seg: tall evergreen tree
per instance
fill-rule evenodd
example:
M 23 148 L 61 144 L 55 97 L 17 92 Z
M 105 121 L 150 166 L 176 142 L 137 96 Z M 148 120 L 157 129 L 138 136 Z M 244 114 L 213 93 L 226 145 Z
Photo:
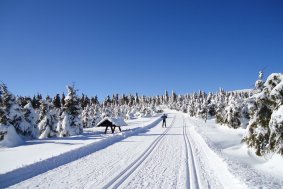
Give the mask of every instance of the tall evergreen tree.
M 61 100 L 61 107 L 64 107 L 65 105 L 65 94 L 63 92 Z

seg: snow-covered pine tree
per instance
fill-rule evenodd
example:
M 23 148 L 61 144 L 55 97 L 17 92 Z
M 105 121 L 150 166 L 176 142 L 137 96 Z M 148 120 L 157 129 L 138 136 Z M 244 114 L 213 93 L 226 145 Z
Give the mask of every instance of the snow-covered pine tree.
M 32 105 L 35 110 L 39 109 L 40 105 L 40 101 L 42 100 L 42 96 L 39 94 L 35 95 L 34 94 L 32 101 Z
M 271 100 L 274 104 L 274 108 L 272 113 L 271 118 L 269 123 L 270 133 L 269 143 L 267 147 L 269 151 L 277 153 L 283 155 L 283 74 L 279 73 L 277 74 L 273 74 L 269 76 L 265 84 L 270 92 L 270 96 Z
M 83 127 L 86 128 L 88 127 L 89 123 L 89 117 L 88 113 L 89 111 L 89 106 L 86 106 L 83 110 L 81 115 L 82 119 Z
M 216 104 L 214 99 L 215 95 L 214 95 L 210 92 L 207 97 L 207 101 L 206 99 L 207 105 L 207 110 L 208 118 L 214 117 L 216 114 Z
M 259 74 L 258 79 L 255 83 L 255 89 L 259 91 L 262 91 L 264 87 L 263 75 L 263 71 L 260 71 Z
M 29 103 L 25 105 L 23 109 L 24 115 L 24 116 L 26 120 L 30 125 L 30 128 L 28 132 L 31 137 L 33 138 L 37 138 L 38 136 L 39 131 L 37 126 L 38 116 L 33 107 L 31 102 L 29 102 Z
M 83 110 L 86 106 L 90 105 L 90 100 L 87 95 L 82 94 L 81 103 L 82 108 Z
M 135 104 L 138 105 L 139 103 L 139 98 L 138 93 L 136 93 L 135 98 Z
M 94 118 L 93 116 L 94 120 L 94 126 L 96 126 L 102 119 L 101 110 L 102 112 L 100 105 L 98 104 L 94 105 L 92 105 L 94 108 Z
M 63 92 L 61 99 L 61 107 L 64 107 L 65 103 L 65 94 Z
M 58 123 L 57 130 L 59 134 L 60 137 L 71 136 L 81 134 L 83 131 L 83 126 L 82 121 L 80 116 L 81 112 L 81 107 L 79 98 L 76 94 L 76 90 L 75 90 L 74 86 L 68 86 L 67 89 L 68 89 L 68 93 L 64 100 L 65 102 L 64 107 L 63 105 L 63 110 L 60 121 Z
M 10 147 L 20 145 L 23 141 L 19 135 L 18 134 L 18 133 L 23 134 L 26 132 L 24 131 L 28 129 L 27 123 L 23 125 L 22 123 L 23 115 L 19 106 L 16 102 L 16 99 L 14 95 L 9 92 L 6 85 L 4 84 L 0 84 L 0 145 L 6 147 Z
M 80 117 L 82 117 L 83 127 L 87 128 L 94 127 L 95 125 L 95 111 L 92 106 L 88 105 L 87 105 L 82 112 L 82 116 Z
M 271 78 L 270 78 L 265 82 L 263 90 L 258 90 L 258 93 L 254 94 L 248 101 L 250 110 L 249 111 L 251 114 L 251 118 L 249 122 L 249 124 L 247 128 L 247 133 L 243 140 L 248 144 L 248 146 L 253 148 L 256 150 L 256 154 L 259 156 L 263 155 L 267 153 L 267 146 L 269 145 L 270 131 L 269 123 L 271 118 L 272 112 L 274 108 L 275 104 L 270 98 L 270 90 L 277 85 L 273 86 L 273 82 Z
M 54 97 L 53 102 L 53 104 L 55 108 L 61 108 L 61 99 L 59 94 L 58 94 Z
M 195 101 L 194 94 L 192 94 L 190 99 L 188 103 L 187 111 L 190 117 L 195 117 L 196 116 Z
M 99 105 L 98 97 L 96 95 L 94 98 L 93 96 L 90 100 L 90 103 L 92 106 Z
M 164 101 L 165 102 L 161 102 L 166 104 L 169 103 L 169 95 L 167 90 L 165 90 Z
M 239 128 L 241 125 L 241 120 L 240 122 L 241 116 L 241 104 L 239 103 L 237 98 L 233 96 L 230 97 L 229 103 L 224 110 L 224 124 L 225 124 L 229 127 L 231 127 L 235 129 Z
M 51 101 L 45 100 L 47 101 L 43 101 L 42 99 L 39 111 L 39 118 L 38 122 L 39 136 L 40 139 L 49 138 L 57 136 L 57 132 L 56 129 L 58 121 L 57 114 L 56 110 L 51 103 Z
M 223 124 L 225 123 L 224 119 L 225 113 L 225 108 L 227 105 L 226 101 L 227 95 L 222 88 L 221 90 L 220 88 L 220 92 L 218 93 L 216 99 L 217 97 L 216 112 L 216 123 Z

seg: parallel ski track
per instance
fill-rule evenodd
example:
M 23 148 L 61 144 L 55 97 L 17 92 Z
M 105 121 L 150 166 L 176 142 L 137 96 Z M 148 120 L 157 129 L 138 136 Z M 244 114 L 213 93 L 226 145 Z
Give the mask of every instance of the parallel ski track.
M 195 157 L 193 152 L 192 149 L 190 140 L 188 136 L 187 129 L 186 121 L 183 115 L 183 134 L 185 143 L 186 155 L 186 161 L 187 167 L 186 165 L 187 179 L 186 184 L 187 188 L 199 189 L 200 188 L 200 181 L 197 172 L 195 161 Z
M 160 136 L 156 138 L 148 148 L 132 163 L 127 167 L 107 184 L 103 187 L 103 189 L 116 188 L 117 188 L 134 172 L 148 157 L 156 147 L 161 141 L 168 132 L 172 127 L 174 124 L 176 117 L 176 115 L 175 115 L 170 125 Z

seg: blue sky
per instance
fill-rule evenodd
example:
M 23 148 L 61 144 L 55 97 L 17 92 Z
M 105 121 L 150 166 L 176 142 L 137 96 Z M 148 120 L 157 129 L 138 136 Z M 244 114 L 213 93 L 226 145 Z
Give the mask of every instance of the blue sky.
M 169 92 L 173 89 L 178 93 L 183 93 L 201 90 L 214 92 L 220 87 L 229 90 L 248 88 L 252 87 L 260 69 L 265 68 L 266 75 L 275 72 L 283 72 L 283 2 L 270 0 L 263 1 L 257 0 L 190 1 L 146 0 L 79 0 L 75 1 L 71 0 L 0 0 L 0 80 L 8 85 L 10 91 L 18 95 L 32 95 L 38 93 L 53 95 L 66 91 L 65 86 L 74 82 L 80 93 L 92 96 L 97 94 L 102 100 L 107 94 L 118 93 L 136 93 L 150 95 L 163 94 L 166 88 Z

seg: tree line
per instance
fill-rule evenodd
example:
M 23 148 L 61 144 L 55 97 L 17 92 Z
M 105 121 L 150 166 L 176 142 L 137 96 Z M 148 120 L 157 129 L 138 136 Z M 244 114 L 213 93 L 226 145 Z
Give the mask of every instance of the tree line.
M 146 117 L 154 115 L 166 108 L 182 111 L 192 117 L 197 117 L 205 120 L 210 119 L 215 119 L 217 123 L 234 129 L 243 128 L 248 130 L 242 141 L 255 150 L 256 154 L 260 156 L 271 153 L 283 154 L 283 74 L 279 73 L 272 74 L 264 81 L 262 72 L 260 72 L 258 80 L 255 83 L 255 89 L 234 91 L 227 92 L 222 89 L 215 93 L 207 93 L 203 91 L 196 93 L 181 95 L 177 95 L 173 90 L 170 96 L 167 90 L 164 95 L 160 95 L 149 97 L 142 95 L 121 95 L 115 94 L 107 96 L 101 103 L 96 96 L 90 97 L 83 94 L 79 97 L 74 86 L 67 86 L 67 94 L 58 94 L 52 98 L 49 96 L 43 99 L 42 95 L 38 94 L 32 97 L 16 97 L 10 92 L 5 84 L 0 84 L 0 142 L 7 138 L 15 136 L 15 133 L 23 138 L 38 138 L 63 137 L 81 134 L 84 128 L 94 127 L 100 120 L 107 116 L 114 117 L 122 117 L 125 119 L 132 119 L 138 117 Z

